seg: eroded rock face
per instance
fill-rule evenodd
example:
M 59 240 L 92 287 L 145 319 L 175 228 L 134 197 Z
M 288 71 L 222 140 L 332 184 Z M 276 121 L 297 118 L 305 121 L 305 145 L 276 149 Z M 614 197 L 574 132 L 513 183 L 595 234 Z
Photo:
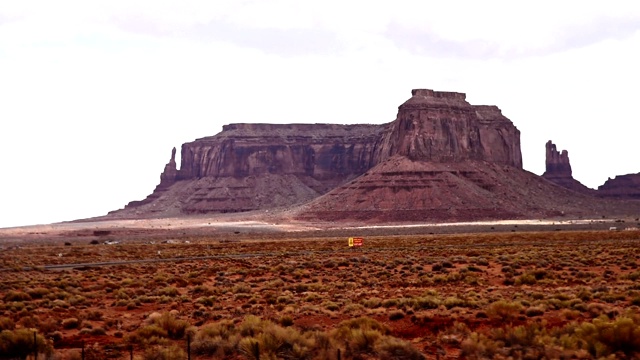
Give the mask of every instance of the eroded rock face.
M 176 150 L 175 146 L 172 150 L 172 154 L 169 163 L 166 164 L 163 172 L 160 177 L 161 181 L 158 186 L 163 187 L 168 187 L 174 184 L 177 178 L 178 170 L 177 172 L 177 167 L 175 159 Z
M 178 171 L 177 170 L 175 158 L 176 152 L 175 146 L 172 150 L 172 154 L 169 162 L 165 166 L 164 170 L 160 176 L 160 183 L 157 185 L 152 194 L 151 194 L 146 198 L 142 200 L 138 201 L 133 201 L 126 205 L 125 208 L 131 208 L 149 204 L 162 197 L 166 192 L 176 181 Z
M 589 196 L 573 193 L 540 179 L 537 175 L 510 166 L 473 160 L 454 163 L 444 163 L 415 161 L 406 157 L 396 156 L 388 159 L 354 180 L 310 202 L 298 218 L 306 220 L 338 221 L 342 219 L 377 222 L 436 222 L 555 217 L 568 213 L 587 213 Z
M 180 170 L 176 169 L 174 155 L 161 176 L 161 183 L 153 194 L 141 202 L 134 202 L 127 207 L 137 215 L 154 214 L 158 216 L 181 213 L 235 212 L 274 208 L 306 203 L 310 206 L 301 216 L 323 219 L 367 217 L 372 214 L 394 214 L 393 222 L 424 217 L 439 221 L 449 219 L 513 218 L 531 213 L 553 214 L 561 210 L 537 208 L 527 212 L 517 207 L 522 203 L 522 193 L 506 191 L 507 186 L 523 187 L 518 181 L 528 181 L 532 176 L 522 174 L 522 161 L 520 149 L 520 131 L 494 106 L 474 106 L 467 103 L 465 94 L 418 89 L 412 91 L 412 97 L 400 106 L 396 120 L 386 125 L 277 124 L 233 124 L 224 126 L 222 132 L 214 136 L 199 139 L 182 145 Z M 517 182 L 508 179 L 514 174 L 520 174 Z
M 640 173 L 635 174 L 630 174 L 617 176 L 613 179 L 609 178 L 604 184 L 598 187 L 598 195 L 604 197 L 625 199 L 640 199 Z
M 136 213 L 162 215 L 178 213 L 240 212 L 286 206 L 308 201 L 362 174 L 372 166 L 374 153 L 385 125 L 292 124 L 233 124 L 224 126 L 222 132 L 214 136 L 199 139 L 182 145 L 180 170 L 176 170 L 175 151 L 161 176 L 161 182 L 153 193 L 144 200 L 131 202 L 126 208 L 135 208 Z
M 570 190 L 584 194 L 595 195 L 595 191 L 585 186 L 581 183 L 573 178 L 568 152 L 567 150 L 558 151 L 556 145 L 550 140 L 545 144 L 546 152 L 546 170 L 542 177 L 558 185 Z
M 283 125 L 273 124 L 231 124 L 223 127 L 223 131 L 215 136 L 200 139 L 183 145 L 181 167 L 177 175 L 178 180 L 198 179 L 205 177 L 228 177 L 241 178 L 268 174 L 291 175 L 298 177 L 308 186 L 318 192 L 323 193 L 347 180 L 362 174 L 373 165 L 373 153 L 384 125 L 290 124 Z
M 572 177 L 572 171 L 568 154 L 567 150 L 558 151 L 556 146 L 550 139 L 546 144 L 546 170 L 543 176 L 551 178 L 554 177 Z
M 452 163 L 470 160 L 483 161 L 513 166 L 519 168 L 523 167 L 520 149 L 520 133 L 510 120 L 503 116 L 498 108 L 493 106 L 472 106 L 465 100 L 466 94 L 451 92 L 441 92 L 425 89 L 413 89 L 411 98 L 399 107 L 397 118 L 389 127 L 383 137 L 381 145 L 376 157 L 376 164 L 397 155 L 416 160 L 446 163 Z

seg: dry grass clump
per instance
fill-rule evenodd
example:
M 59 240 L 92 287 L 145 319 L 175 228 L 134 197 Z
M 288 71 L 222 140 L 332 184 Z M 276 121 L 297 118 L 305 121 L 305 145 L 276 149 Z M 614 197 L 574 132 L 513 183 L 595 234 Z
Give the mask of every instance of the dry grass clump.
M 486 310 L 486 314 L 493 319 L 498 319 L 506 321 L 513 321 L 519 316 L 522 309 L 522 305 L 518 302 L 511 302 L 503 300 L 500 300 L 489 305 Z
M 527 358 L 605 358 L 611 356 L 626 358 L 637 358 L 640 354 L 640 318 L 637 314 L 629 317 L 623 316 L 612 320 L 606 317 L 579 324 L 572 323 L 560 328 L 547 329 L 542 323 L 533 323 L 521 326 L 500 328 L 491 330 L 486 333 L 472 333 L 461 343 L 462 355 L 470 357 L 482 357 L 486 358 L 505 357 L 521 358 L 525 353 Z
M 185 335 L 190 325 L 187 321 L 177 319 L 172 315 L 168 313 L 159 314 L 155 313 L 150 315 L 148 320 L 149 324 L 137 330 L 136 332 L 129 335 L 126 340 L 127 342 L 137 344 L 166 344 L 166 339 L 182 339 Z
M 28 355 L 33 353 L 34 347 L 34 334 L 33 330 L 27 329 L 19 329 L 15 330 L 4 330 L 0 332 L 0 357 L 10 359 L 25 359 Z M 41 335 L 36 335 L 36 341 L 38 352 L 47 356 L 53 355 L 53 347 L 50 341 L 48 341 Z
M 168 346 L 170 347 L 162 346 L 154 346 L 147 349 L 145 351 L 142 358 L 144 360 L 181 360 L 186 359 L 187 355 L 183 349 L 175 345 Z
M 253 316 L 248 316 L 237 327 L 231 321 L 223 321 L 206 326 L 196 333 L 192 348 L 196 354 L 220 357 L 231 357 L 235 355 L 241 355 L 248 359 L 266 358 L 303 359 L 335 359 L 339 351 L 346 359 L 367 354 L 383 359 L 424 359 L 423 355 L 409 343 L 390 336 L 387 327 L 370 318 L 359 318 L 342 322 L 330 333 L 314 331 L 301 331 L 292 327 L 283 327 L 270 321 Z

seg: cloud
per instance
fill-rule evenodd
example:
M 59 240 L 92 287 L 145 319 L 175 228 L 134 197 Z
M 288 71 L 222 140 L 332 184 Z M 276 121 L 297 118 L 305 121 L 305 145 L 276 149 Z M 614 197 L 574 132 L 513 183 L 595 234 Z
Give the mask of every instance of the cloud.
M 513 32 L 514 36 L 496 36 L 490 33 L 478 30 L 477 35 L 473 36 L 474 28 L 468 28 L 469 32 L 466 36 L 460 36 L 456 37 L 449 33 L 418 26 L 404 25 L 394 21 L 389 24 L 384 35 L 397 46 L 414 54 L 433 57 L 475 59 L 488 59 L 495 58 L 514 59 L 535 56 L 543 56 L 589 46 L 608 40 L 622 40 L 630 37 L 640 30 L 640 18 L 635 17 L 625 18 L 604 17 L 577 24 L 547 27 L 540 22 L 536 28 L 517 28 L 504 28 L 504 32 Z
M 233 44 L 237 46 L 260 50 L 265 53 L 286 56 L 321 55 L 336 54 L 342 50 L 343 46 L 336 33 L 319 28 L 291 28 L 287 29 L 270 27 L 248 27 L 221 20 L 214 20 L 203 23 L 183 24 L 170 24 L 158 22 L 141 16 L 113 18 L 113 23 L 120 29 L 130 33 L 141 34 L 157 37 L 169 37 L 180 38 L 204 42 L 218 41 Z
M 287 29 L 267 28 L 252 28 L 240 27 L 234 24 L 221 22 L 212 22 L 207 24 L 196 26 L 192 33 L 196 38 L 205 40 L 209 38 L 229 42 L 241 46 L 258 49 L 268 54 L 273 54 L 289 56 L 317 54 L 329 55 L 337 53 L 343 48 L 336 34 L 322 29 L 306 28 Z

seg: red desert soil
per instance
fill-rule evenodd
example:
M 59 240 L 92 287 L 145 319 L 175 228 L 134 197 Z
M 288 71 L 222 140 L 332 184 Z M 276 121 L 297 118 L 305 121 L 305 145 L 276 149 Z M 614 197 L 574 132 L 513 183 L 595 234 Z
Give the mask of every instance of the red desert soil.
M 492 330 L 539 324 L 547 329 L 561 328 L 567 324 L 589 322 L 600 316 L 616 317 L 639 310 L 640 233 L 636 231 L 571 230 L 609 227 L 613 224 L 600 221 L 498 223 L 427 226 L 342 228 L 317 230 L 310 224 L 281 225 L 257 222 L 210 221 L 165 219 L 161 220 L 72 223 L 1 231 L 0 318 L 9 318 L 18 328 L 34 328 L 46 336 L 58 338 L 53 344 L 56 354 L 69 357 L 82 344 L 107 358 L 127 358 L 130 343 L 138 357 L 155 342 L 134 340 L 148 324 L 152 313 L 168 314 L 193 326 L 194 339 L 206 325 L 229 321 L 240 327 L 251 314 L 301 332 L 320 331 L 329 334 L 344 321 L 367 316 L 390 328 L 390 336 L 405 340 L 429 359 L 459 357 L 473 333 L 490 334 Z M 362 249 L 348 248 L 346 236 L 367 234 Z M 78 267 L 72 264 L 129 261 L 119 266 Z M 164 346 L 175 344 L 186 350 L 185 339 L 153 340 Z M 64 329 L 63 320 L 79 318 L 79 326 Z M 66 264 L 70 267 L 54 270 L 46 266 Z M 227 358 L 244 358 L 238 352 Z M 553 231 L 524 231 L 531 228 Z M 292 324 L 282 322 L 289 316 Z M 212 358 L 192 355 L 194 359 Z

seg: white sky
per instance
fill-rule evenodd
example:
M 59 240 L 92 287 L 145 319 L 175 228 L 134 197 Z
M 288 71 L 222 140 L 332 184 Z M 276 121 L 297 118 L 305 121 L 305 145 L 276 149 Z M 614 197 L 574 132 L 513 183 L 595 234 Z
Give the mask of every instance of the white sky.
M 608 177 L 640 171 L 635 154 L 638 142 L 640 65 L 640 4 L 636 1 L 368 1 L 300 0 L 114 1 L 50 1 L 0 0 L 0 146 L 2 165 L 0 175 L 0 227 L 54 222 L 101 215 L 143 198 L 153 190 L 174 146 L 220 132 L 223 124 L 243 122 L 295 123 L 385 123 L 394 120 L 398 106 L 408 98 L 413 87 L 466 93 L 469 103 L 498 105 L 521 131 L 524 168 L 540 175 L 544 170 L 544 144 L 551 139 L 562 149 L 568 149 L 575 178 L 592 188 L 602 184 Z

